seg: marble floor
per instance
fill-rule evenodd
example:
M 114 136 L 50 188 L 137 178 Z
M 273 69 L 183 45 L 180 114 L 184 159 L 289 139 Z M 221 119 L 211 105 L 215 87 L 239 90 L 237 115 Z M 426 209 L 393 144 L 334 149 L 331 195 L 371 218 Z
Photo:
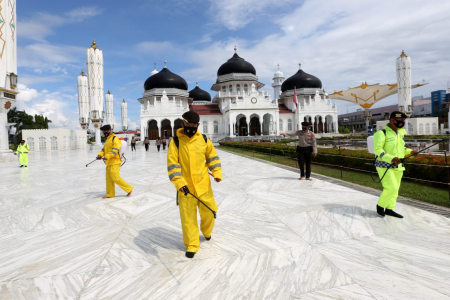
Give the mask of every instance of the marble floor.
M 219 208 L 216 226 L 210 242 L 201 237 L 201 249 L 192 261 L 185 257 L 178 209 L 175 202 L 175 190 L 166 173 L 166 151 L 157 152 L 153 146 L 148 153 L 139 148 L 137 152 L 127 154 L 128 159 L 121 172 L 123 178 L 134 186 L 133 195 L 127 198 L 119 188 L 115 199 L 105 199 L 104 166 L 100 161 L 85 167 L 97 155 L 90 150 L 30 154 L 29 168 L 20 168 L 14 163 L 0 164 L 0 299 L 356 299 L 450 299 L 450 219 L 399 203 L 396 209 L 405 219 L 379 218 L 374 211 L 377 197 L 324 181 L 298 181 L 296 173 L 219 150 L 225 180 L 212 184 Z

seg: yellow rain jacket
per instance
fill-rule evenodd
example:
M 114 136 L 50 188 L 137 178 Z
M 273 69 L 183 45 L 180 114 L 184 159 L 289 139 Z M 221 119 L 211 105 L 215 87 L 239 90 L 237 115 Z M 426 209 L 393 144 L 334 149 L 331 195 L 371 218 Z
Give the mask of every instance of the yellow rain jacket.
M 120 153 L 120 149 L 122 144 L 121 140 L 112 133 L 113 134 L 109 135 L 104 144 L 104 146 L 102 150 L 97 154 L 100 156 L 108 158 L 105 162 L 107 166 L 113 166 L 111 165 L 121 164 Z M 114 139 L 114 143 L 113 145 L 113 141 Z
M 411 154 L 412 150 L 405 147 L 405 143 L 404 138 L 407 132 L 404 128 L 399 128 L 396 132 L 390 128 L 390 126 L 386 125 L 385 130 L 386 134 L 381 130 L 377 131 L 374 135 L 374 153 L 378 156 L 375 162 L 375 166 L 381 168 L 386 168 L 391 167 L 391 169 L 398 169 L 400 172 L 405 170 L 403 164 L 395 165 L 391 166 L 391 162 L 394 157 L 397 157 L 401 159 L 410 154 Z
M 182 187 L 187 185 L 190 190 L 194 195 L 199 196 L 211 190 L 211 185 L 208 170 L 209 169 L 214 177 L 222 180 L 222 175 L 221 162 L 217 153 L 212 143 L 209 139 L 205 142 L 203 135 L 198 131 L 191 139 L 181 132 L 183 132 L 183 128 L 179 128 L 176 133 L 179 139 L 179 149 L 175 144 L 173 138 L 169 144 L 167 162 L 169 178 L 178 191 Z

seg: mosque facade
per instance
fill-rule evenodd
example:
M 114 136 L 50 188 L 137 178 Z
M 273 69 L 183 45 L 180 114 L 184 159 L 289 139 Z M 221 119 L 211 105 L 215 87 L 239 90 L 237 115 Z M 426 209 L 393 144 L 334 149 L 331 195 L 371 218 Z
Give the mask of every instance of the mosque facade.
M 166 63 L 161 71 L 154 70 L 144 84 L 144 92 L 142 98 L 138 99 L 141 104 L 140 118 L 141 124 L 141 137 L 149 137 L 152 141 L 158 137 L 171 137 L 182 124 L 181 114 L 191 109 L 200 115 L 200 131 L 206 135 L 214 142 L 226 137 L 245 136 L 273 136 L 282 133 L 293 132 L 301 128 L 300 123 L 306 121 L 311 123 L 313 131 L 317 133 L 337 133 L 337 108 L 323 89 L 320 79 L 303 71 L 300 66 L 297 73 L 285 80 L 284 74 L 279 70 L 274 74 L 272 85 L 274 91 L 273 98 L 268 91 L 261 90 L 265 85 L 258 80 L 254 66 L 238 55 L 235 48 L 235 54 L 227 61 L 218 68 L 216 82 L 209 88 L 216 93 L 212 99 L 209 93 L 198 86 L 189 91 L 187 82 L 180 76 L 171 72 L 167 67 Z M 296 95 L 297 105 L 294 100 L 294 89 Z

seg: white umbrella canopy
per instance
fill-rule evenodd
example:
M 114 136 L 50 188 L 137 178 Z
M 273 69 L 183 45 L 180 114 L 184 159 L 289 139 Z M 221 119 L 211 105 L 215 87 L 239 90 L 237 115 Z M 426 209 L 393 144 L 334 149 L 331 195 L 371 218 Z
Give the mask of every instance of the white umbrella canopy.
M 374 104 L 379 101 L 398 92 L 397 83 L 381 85 L 378 83 L 370 85 L 365 82 L 359 86 L 347 89 L 347 90 L 336 91 L 328 96 L 333 99 L 342 100 L 354 103 L 359 105 L 363 108 L 370 108 Z M 416 88 L 425 85 L 429 83 L 422 83 L 420 84 L 416 84 L 411 86 L 411 88 Z

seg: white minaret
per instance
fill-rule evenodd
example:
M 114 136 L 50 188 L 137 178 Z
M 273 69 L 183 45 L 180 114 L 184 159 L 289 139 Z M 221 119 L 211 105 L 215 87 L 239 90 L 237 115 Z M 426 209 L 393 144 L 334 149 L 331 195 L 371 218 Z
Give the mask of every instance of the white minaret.
M 156 63 L 154 63 L 154 69 L 151 73 L 151 77 L 152 76 L 159 73 L 156 69 Z
M 8 124 L 7 113 L 12 107 L 15 102 L 18 94 L 17 81 L 17 50 L 16 17 L 16 0 L 10 0 L 8 1 L 0 1 L 0 154 L 0 161 L 8 160 L 9 161 L 14 160 L 14 156 L 9 148 L 8 135 L 8 127 L 13 124 Z
M 396 68 L 397 74 L 398 96 L 398 102 L 399 110 L 405 113 L 409 118 L 412 114 L 412 110 L 411 87 L 411 59 L 405 54 L 403 50 L 399 58 L 397 58 Z
M 88 80 L 89 90 L 90 112 L 90 119 L 95 131 L 95 145 L 101 145 L 100 128 L 102 126 L 104 118 L 104 101 L 103 97 L 104 93 L 103 82 L 103 58 L 102 51 L 98 49 L 94 39 L 92 46 L 87 49 L 86 62 L 87 66 Z
M 80 124 L 82 129 L 87 130 L 89 126 L 89 115 L 90 107 L 89 98 L 88 79 L 83 70 L 82 71 L 81 73 L 77 78 L 78 102 L 79 106 L 79 118 Z
M 127 104 L 124 99 L 123 102 L 121 104 L 121 114 L 122 128 L 125 133 L 127 130 L 127 125 L 128 121 L 127 114 Z
M 278 65 L 278 71 L 274 74 L 272 86 L 274 89 L 274 100 L 280 99 L 279 98 L 281 94 L 281 86 L 285 79 L 284 75 L 279 69 L 279 62 Z
M 105 98 L 105 104 L 106 118 L 104 124 L 108 124 L 111 125 L 112 128 L 114 128 L 114 123 L 113 104 L 113 94 L 111 94 L 109 90 L 107 91 Z

